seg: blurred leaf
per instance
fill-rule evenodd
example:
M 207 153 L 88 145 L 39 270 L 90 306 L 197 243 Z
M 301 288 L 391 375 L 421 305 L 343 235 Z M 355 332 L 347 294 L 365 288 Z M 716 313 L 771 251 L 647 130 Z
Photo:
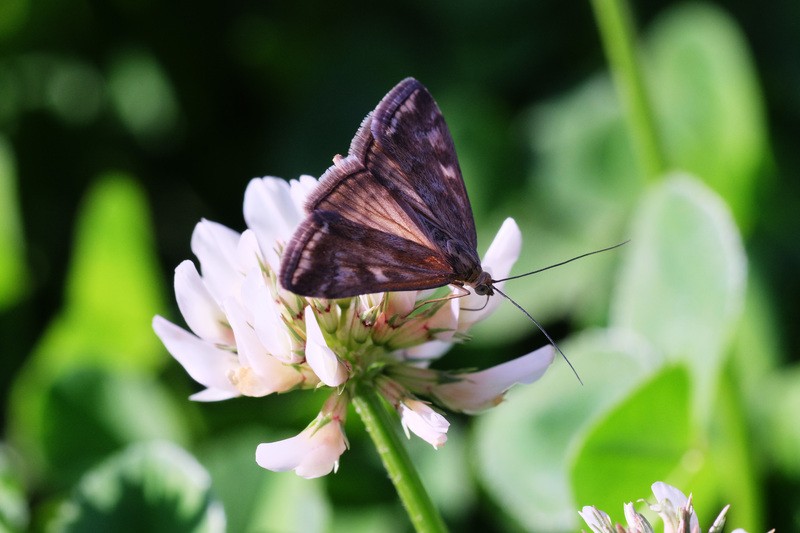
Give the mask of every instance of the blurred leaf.
M 11 397 L 9 424 L 14 441 L 34 465 L 41 467 L 44 460 L 44 417 L 49 416 L 45 408 L 45 399 L 58 381 L 77 368 L 84 369 L 94 366 L 120 371 L 153 372 L 166 363 L 162 347 L 150 327 L 152 316 L 163 309 L 161 281 L 155 258 L 148 213 L 144 195 L 134 181 L 117 174 L 107 174 L 91 191 L 82 210 L 77 228 L 73 259 L 68 274 L 64 308 L 54 319 L 14 382 Z
M 363 506 L 340 506 L 336 507 L 333 521 L 328 532 L 333 533 L 373 533 L 379 531 L 383 533 L 405 533 L 408 529 L 408 519 L 399 506 L 381 506 L 377 505 Z
M 577 445 L 593 421 L 600 418 L 643 380 L 658 363 L 648 346 L 635 337 L 621 332 L 601 330 L 583 333 L 561 344 L 584 380 L 584 386 L 580 386 L 567 365 L 556 363 L 539 382 L 527 387 L 518 387 L 511 391 L 506 402 L 478 418 L 475 430 L 478 474 L 488 495 L 493 498 L 494 503 L 524 528 L 541 532 L 573 530 L 578 526 L 577 508 L 569 481 L 569 463 Z
M 800 412 L 800 368 L 796 365 L 790 369 L 777 373 L 764 383 L 762 393 L 765 397 L 765 405 L 770 407 L 763 412 L 764 417 L 757 429 L 764 445 L 769 447 L 761 453 L 768 453 L 773 468 L 785 473 L 794 477 L 800 477 L 800 424 L 795 423 Z
M 742 406 L 742 391 L 737 380 L 732 379 L 733 374 L 728 371 L 723 373 L 715 400 L 712 419 L 706 434 L 708 448 L 707 459 L 711 471 L 706 474 L 708 479 L 700 481 L 713 486 L 708 489 L 691 487 L 699 496 L 701 489 L 704 495 L 696 500 L 706 514 L 705 522 L 710 523 L 716 510 L 729 503 L 735 514 L 735 521 L 730 524 L 748 531 L 760 531 L 767 530 L 763 520 L 763 496 L 758 485 L 758 469 L 754 464 L 755 458 L 752 447 L 753 437 L 746 423 L 746 416 Z
M 133 445 L 90 471 L 85 475 L 71 499 L 64 503 L 50 530 L 60 532 L 109 531 L 120 532 L 225 532 L 225 518 L 222 506 L 211 494 L 211 478 L 195 459 L 182 449 L 169 443 L 154 442 Z
M 632 223 L 632 241 L 624 251 L 624 260 L 612 308 L 611 325 L 635 331 L 647 339 L 670 360 L 687 362 L 698 395 L 697 406 L 703 419 L 707 420 L 725 347 L 741 310 L 745 284 L 746 258 L 738 232 L 727 208 L 717 195 L 689 176 L 673 175 L 655 188 L 644 198 Z
M 674 167 L 697 174 L 726 200 L 742 230 L 747 234 L 759 205 L 754 194 L 761 168 L 766 159 L 767 139 L 762 98 L 754 67 L 745 37 L 731 16 L 713 4 L 692 3 L 674 7 L 661 16 L 650 30 L 647 42 L 649 79 L 668 157 Z
M 667 481 L 671 473 L 678 468 L 690 445 L 691 419 L 688 376 L 684 367 L 673 367 L 664 369 L 628 396 L 590 430 L 572 466 L 571 481 L 578 509 L 589 504 L 610 513 L 615 520 L 624 523 L 621 504 L 634 498 L 648 494 L 652 483 L 661 480 Z
M 9 532 L 21 532 L 27 530 L 29 519 L 29 512 L 22 475 L 19 459 L 13 449 L 3 444 L 0 448 L 0 531 Z
M 166 362 L 160 343 L 150 327 L 152 316 L 164 309 L 163 288 L 156 258 L 146 198 L 139 185 L 128 177 L 120 174 L 105 174 L 88 194 L 77 225 L 73 258 L 68 275 L 64 309 L 47 331 L 36 350 L 37 357 L 46 358 L 51 371 L 78 362 L 82 365 L 91 362 L 106 366 L 149 371 L 160 367 Z
M 145 146 L 152 149 L 163 150 L 169 145 L 168 141 L 174 136 L 179 125 L 180 113 L 177 97 L 165 71 L 160 66 L 153 55 L 141 50 L 130 50 L 117 55 L 108 74 L 110 97 L 122 122 L 135 137 Z
M 606 239 L 620 230 L 629 210 L 637 199 L 644 186 L 644 180 L 636 167 L 632 149 L 612 85 L 606 76 L 596 76 L 567 95 L 537 107 L 530 116 L 531 143 L 537 163 L 532 177 L 535 188 L 529 201 L 540 209 L 540 219 L 566 233 L 590 234 L 592 239 Z
M 414 436 L 408 441 L 410 454 L 419 471 L 425 486 L 435 504 L 447 522 L 456 521 L 465 514 L 474 506 L 477 496 L 468 464 L 466 443 L 467 439 L 462 427 L 453 421 L 448 430 L 448 439 L 446 445 L 439 449 L 434 449 L 426 442 Z
M 14 158 L 10 147 L 6 142 L 4 138 L 0 137 L 0 251 L 0 311 L 12 305 L 22 297 L 28 289 L 29 281 L 25 258 L 25 249 L 24 238 L 20 218 L 17 193 L 17 178 Z
M 150 378 L 104 371 L 97 369 L 75 370 L 60 376 L 46 394 L 42 427 L 42 439 L 49 478 L 55 478 L 64 483 L 72 483 L 88 468 L 116 450 L 134 442 L 161 439 L 182 442 L 187 442 L 187 431 L 180 410 L 161 385 Z
M 225 507 L 228 517 L 228 530 L 245 533 L 268 531 L 283 532 L 300 531 L 312 533 L 328 531 L 331 511 L 324 489 L 324 479 L 305 480 L 291 472 L 270 472 L 259 467 L 255 461 L 255 450 L 259 443 L 274 440 L 273 435 L 259 428 L 248 427 L 219 435 L 204 446 L 201 457 L 211 473 L 215 490 Z
M 31 8 L 29 0 L 4 0 L 0 5 L 0 40 L 4 40 L 18 33 L 19 30 L 24 27 Z

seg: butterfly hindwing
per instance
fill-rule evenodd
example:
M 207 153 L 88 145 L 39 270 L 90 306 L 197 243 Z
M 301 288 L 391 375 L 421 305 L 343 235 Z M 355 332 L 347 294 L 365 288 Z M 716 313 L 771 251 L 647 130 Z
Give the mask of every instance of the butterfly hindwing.
M 419 290 L 441 286 L 452 281 L 449 265 L 439 256 L 430 249 L 400 236 L 349 221 L 336 212 L 319 210 L 311 213 L 298 230 L 284 255 L 281 274 L 281 285 L 297 294 L 328 298 L 342 298 L 362 294 L 398 290 Z

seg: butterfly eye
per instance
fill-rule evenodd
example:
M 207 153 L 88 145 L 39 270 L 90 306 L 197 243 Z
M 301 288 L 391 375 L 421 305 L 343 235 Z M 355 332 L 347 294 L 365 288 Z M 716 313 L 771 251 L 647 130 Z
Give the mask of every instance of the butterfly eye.
M 477 295 L 493 295 L 493 291 L 491 285 L 485 284 L 479 284 L 474 287 L 474 290 Z

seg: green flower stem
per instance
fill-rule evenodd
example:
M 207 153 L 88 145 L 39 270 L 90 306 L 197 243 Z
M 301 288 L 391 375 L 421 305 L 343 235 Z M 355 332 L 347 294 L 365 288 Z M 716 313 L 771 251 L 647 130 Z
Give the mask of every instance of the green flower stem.
M 391 416 L 378 393 L 370 386 L 365 384 L 359 387 L 353 401 L 357 412 L 364 423 L 373 441 L 385 467 L 405 507 L 411 521 L 417 532 L 435 533 L 448 531 L 438 511 L 431 500 L 414 466 L 397 429 L 397 420 Z
M 655 124 L 654 113 L 645 86 L 640 66 L 636 58 L 634 27 L 629 8 L 625 0 L 592 0 L 595 15 L 605 50 L 620 98 L 626 109 L 626 116 L 640 163 L 648 178 L 654 180 L 666 171 L 666 160 Z

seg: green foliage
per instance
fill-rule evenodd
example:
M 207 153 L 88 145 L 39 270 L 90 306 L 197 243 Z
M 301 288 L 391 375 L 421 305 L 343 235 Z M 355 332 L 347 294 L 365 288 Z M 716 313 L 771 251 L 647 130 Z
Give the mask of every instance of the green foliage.
M 17 377 L 12 393 L 10 428 L 15 444 L 26 451 L 25 458 L 35 473 L 62 481 L 75 478 L 81 470 L 119 445 L 139 439 L 158 437 L 183 440 L 184 429 L 167 393 L 149 375 L 163 365 L 158 342 L 149 327 L 153 312 L 161 308 L 163 299 L 160 277 L 156 269 L 146 204 L 138 186 L 129 178 L 111 174 L 101 179 L 87 201 L 77 229 L 73 260 L 67 282 L 64 307 L 40 340 L 32 356 Z M 118 418 L 123 411 L 133 415 L 134 422 Z M 88 447 L 85 441 L 87 433 L 96 437 Z
M 85 473 L 70 499 L 62 504 L 51 526 L 51 531 L 64 532 L 105 531 L 126 532 L 192 532 L 213 533 L 226 531 L 224 510 L 211 492 L 211 480 L 208 474 L 196 460 L 179 447 L 163 442 L 134 444 Z
M 25 250 L 17 200 L 17 178 L 13 154 L 4 139 L 0 136 L 0 247 L 3 251 L 0 255 L 0 310 L 10 306 L 17 302 L 26 292 L 29 281 L 24 256 Z

